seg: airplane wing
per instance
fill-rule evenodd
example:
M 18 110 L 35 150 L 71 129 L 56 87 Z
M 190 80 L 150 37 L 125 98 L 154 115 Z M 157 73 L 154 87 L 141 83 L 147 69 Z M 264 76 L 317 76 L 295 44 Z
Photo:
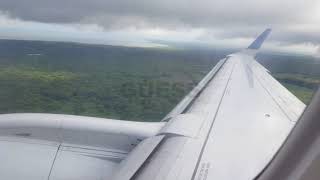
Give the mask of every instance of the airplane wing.
M 236 179 L 241 180 L 253 179 L 266 167 L 283 143 L 294 126 L 306 106 L 270 75 L 268 70 L 259 64 L 254 58 L 258 50 L 271 30 L 267 29 L 245 50 L 228 56 L 217 64 L 192 92 L 185 97 L 164 119 L 167 123 L 157 136 L 164 136 L 161 141 L 145 159 L 144 163 L 135 164 L 135 158 L 142 156 L 143 151 L 133 151 L 126 160 L 122 162 L 114 178 L 118 180 L 147 180 L 151 179 L 158 180 L 205 180 L 209 179 L 228 180 Z
M 255 55 L 270 32 L 269 28 L 264 32 L 246 49 L 240 52 L 232 54 L 221 60 L 193 90 L 159 123 L 140 123 L 84 117 L 63 115 L 33 114 L 13 114 L 0 116 L 0 159 L 4 160 L 0 166 L 0 174 L 9 179 L 48 179 L 52 180 L 61 179 L 78 179 L 147 180 L 207 180 L 211 179 L 226 180 L 236 179 L 241 180 L 254 179 L 270 162 L 283 144 L 305 108 L 304 104 L 273 78 L 267 70 L 255 60 Z

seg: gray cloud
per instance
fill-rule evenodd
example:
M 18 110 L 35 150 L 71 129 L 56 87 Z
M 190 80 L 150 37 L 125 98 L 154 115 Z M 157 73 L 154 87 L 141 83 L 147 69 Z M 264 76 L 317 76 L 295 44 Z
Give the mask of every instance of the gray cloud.
M 138 29 L 153 28 L 159 28 L 172 30 L 191 29 L 205 29 L 205 33 L 197 39 L 206 39 L 211 37 L 223 39 L 238 38 L 251 38 L 265 28 L 270 27 L 274 29 L 271 39 L 285 44 L 311 43 L 316 45 L 320 43 L 320 25 L 317 24 L 320 19 L 320 14 L 316 15 L 314 14 L 320 10 L 318 0 L 219 0 L 162 0 L 160 1 L 152 0 L 47 0 L 0 0 L 0 11 L 7 13 L 10 17 L 17 18 L 22 20 L 46 23 L 71 24 L 95 24 L 102 27 L 107 31 L 121 29 L 125 29 L 129 27 Z
M 257 0 L 244 0 L 240 1 L 230 0 L 165 0 L 158 1 L 148 0 L 54 0 L 56 1 L 48 0 L 0 0 L 0 10 L 7 12 L 11 15 L 26 20 L 60 23 L 71 23 L 84 21 L 91 21 L 105 25 L 111 26 L 120 22 L 124 23 L 123 25 L 130 25 L 134 22 L 149 24 L 166 24 L 170 25 L 180 23 L 179 25 L 193 26 L 242 25 L 254 26 L 261 25 L 295 23 L 305 21 L 305 16 L 315 4 L 316 0 L 284 0 L 280 1 L 270 0 L 261 1 Z

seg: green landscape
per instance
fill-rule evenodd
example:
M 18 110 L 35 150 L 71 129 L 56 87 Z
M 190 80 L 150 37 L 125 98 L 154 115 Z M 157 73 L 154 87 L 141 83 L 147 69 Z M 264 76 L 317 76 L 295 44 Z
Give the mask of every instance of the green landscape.
M 196 49 L 141 48 L 78 44 L 72 43 L 29 41 L 0 40 L 0 113 L 17 113 L 24 112 L 69 114 L 90 116 L 139 121 L 159 121 L 187 94 L 220 59 L 235 50 L 215 49 Z M 320 62 L 313 57 L 270 53 L 258 54 L 257 60 L 270 70 L 276 78 L 303 101 L 307 104 L 310 100 L 320 81 Z
M 271 71 L 272 75 L 289 90 L 295 95 L 303 102 L 307 105 L 309 104 L 315 91 L 317 90 L 320 83 L 320 60 L 310 56 L 292 55 L 268 54 L 262 54 L 257 56 L 258 61 Z

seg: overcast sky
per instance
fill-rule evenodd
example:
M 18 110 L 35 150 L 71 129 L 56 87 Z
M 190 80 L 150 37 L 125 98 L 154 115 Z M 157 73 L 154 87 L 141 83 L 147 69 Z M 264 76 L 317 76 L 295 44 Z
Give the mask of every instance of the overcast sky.
M 320 0 L 314 0 L 0 0 L 0 38 L 13 39 L 26 39 L 45 40 L 68 41 L 105 44 L 136 46 L 156 46 L 170 42 L 195 43 L 213 46 L 246 47 L 254 37 L 268 27 L 273 28 L 273 33 L 265 47 L 265 49 L 286 51 L 311 54 L 316 54 L 320 46 Z

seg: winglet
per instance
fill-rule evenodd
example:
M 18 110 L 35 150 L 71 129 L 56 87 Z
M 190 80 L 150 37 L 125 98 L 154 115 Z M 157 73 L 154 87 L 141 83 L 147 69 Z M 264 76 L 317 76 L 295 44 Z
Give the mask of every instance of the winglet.
M 258 36 L 256 40 L 247 48 L 250 49 L 254 49 L 256 50 L 261 48 L 259 47 L 261 47 L 263 43 L 271 32 L 273 30 L 269 29 L 266 29 L 262 34 Z

